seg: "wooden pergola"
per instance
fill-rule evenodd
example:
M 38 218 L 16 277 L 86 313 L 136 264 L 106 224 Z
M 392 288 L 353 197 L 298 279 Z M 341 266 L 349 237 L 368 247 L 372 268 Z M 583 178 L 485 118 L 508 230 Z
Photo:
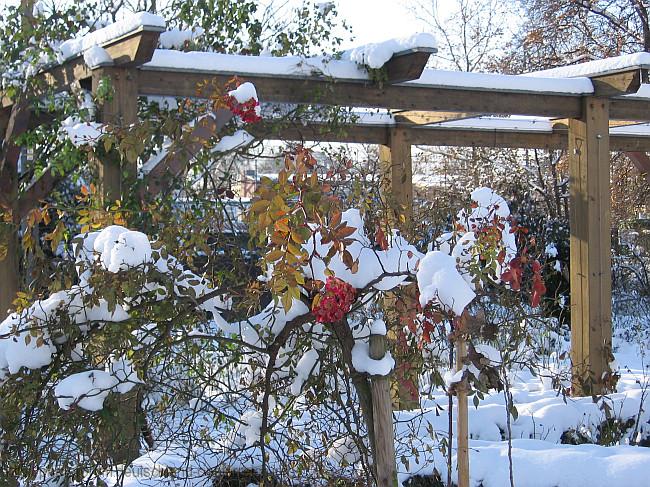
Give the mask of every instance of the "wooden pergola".
M 378 85 L 360 68 L 350 76 L 337 76 L 335 71 L 350 72 L 344 61 L 332 61 L 315 71 L 294 58 L 262 58 L 205 53 L 182 53 L 156 50 L 160 28 L 143 26 L 103 46 L 113 59 L 113 64 L 89 68 L 80 56 L 40 73 L 42 93 L 68 91 L 74 82 L 96 91 L 102 77 L 111 77 L 116 96 L 102 107 L 97 121 L 126 125 L 137 121 L 137 98 L 148 95 L 195 97 L 198 84 L 210 78 L 223 85 L 235 75 L 254 83 L 263 102 L 290 104 L 314 104 L 390 110 L 390 120 L 352 123 L 344 130 L 326 131 L 317 122 L 306 126 L 284 126 L 270 134 L 260 127 L 260 134 L 273 138 L 379 144 L 382 161 L 388 171 L 396 201 L 409 209 L 413 200 L 411 145 L 560 149 L 568 149 L 570 171 L 571 235 L 570 248 L 572 355 L 576 379 L 590 374 L 598 391 L 604 375 L 609 371 L 611 345 L 610 170 L 609 151 L 634 152 L 642 165 L 650 148 L 650 135 L 625 132 L 625 126 L 650 121 L 650 98 L 629 96 L 639 90 L 645 63 L 632 64 L 616 71 L 571 79 L 532 78 L 423 70 L 431 50 L 414 50 L 396 55 L 385 65 L 387 80 Z M 52 191 L 59 178 L 48 170 L 19 194 L 17 168 L 6 162 L 0 173 L 0 191 L 18 221 Z M 0 123 L 5 161 L 17 161 L 21 149 L 11 142 L 36 121 L 25 101 L 3 98 Z M 108 198 L 118 198 L 127 179 L 135 177 L 137 167 L 120 167 L 119 162 L 108 160 L 100 162 L 100 185 Z M 470 122 L 483 115 L 548 117 L 552 120 L 538 130 L 502 125 L 477 127 Z M 164 158 L 145 184 L 154 189 L 160 187 L 155 178 L 181 175 L 189 161 L 177 155 Z M 10 255 L 9 262 L 0 263 L 0 305 L 6 310 L 16 289 L 16 271 Z M 212 136 L 229 118 L 216 117 L 196 131 L 196 138 Z M 259 66 L 268 66 L 272 69 L 263 71 Z

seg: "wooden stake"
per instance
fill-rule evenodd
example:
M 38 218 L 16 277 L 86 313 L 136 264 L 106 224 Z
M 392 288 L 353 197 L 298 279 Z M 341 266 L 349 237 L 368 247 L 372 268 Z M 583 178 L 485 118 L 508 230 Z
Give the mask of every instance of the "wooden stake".
M 393 417 L 392 412 L 392 401 L 390 389 L 390 379 L 386 376 L 372 376 L 371 381 L 371 390 L 373 409 L 373 420 L 375 436 L 375 456 L 376 462 L 375 471 L 377 487 L 393 487 L 397 485 L 396 463 L 394 441 Z M 370 335 L 370 358 L 377 360 L 383 359 L 386 351 L 385 335 Z
M 469 453 L 468 442 L 469 438 L 468 429 L 468 415 L 467 386 L 466 379 L 457 384 L 456 394 L 458 406 L 457 423 L 457 457 L 458 479 L 458 487 L 469 487 Z M 467 353 L 466 342 L 460 337 L 456 344 L 456 371 L 463 369 L 463 359 Z
M 603 380 L 609 371 L 609 363 L 611 359 L 611 207 L 610 194 L 609 127 L 609 100 L 589 96 L 585 100 L 582 120 L 570 119 L 569 124 L 569 153 L 571 206 L 570 215 L 570 265 L 572 349 L 573 373 L 573 394 L 581 395 L 606 392 L 607 386 Z

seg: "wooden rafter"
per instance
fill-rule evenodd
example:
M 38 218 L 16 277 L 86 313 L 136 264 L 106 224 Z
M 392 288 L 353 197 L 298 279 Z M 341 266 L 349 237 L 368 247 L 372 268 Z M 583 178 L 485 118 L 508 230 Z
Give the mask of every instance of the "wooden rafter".
M 604 97 L 617 96 L 627 94 L 636 93 L 641 85 L 641 69 L 633 69 L 635 70 L 625 71 L 613 74 L 590 77 L 594 88 L 594 95 Z
M 390 60 L 386 63 L 384 67 L 386 71 L 387 78 L 387 82 L 391 84 L 399 83 L 407 81 L 419 79 L 432 53 L 438 50 L 431 48 L 415 48 L 407 51 L 394 54 Z

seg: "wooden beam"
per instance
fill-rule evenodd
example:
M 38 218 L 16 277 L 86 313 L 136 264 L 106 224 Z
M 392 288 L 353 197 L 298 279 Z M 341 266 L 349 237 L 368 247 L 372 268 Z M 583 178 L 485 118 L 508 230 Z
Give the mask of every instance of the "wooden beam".
M 384 66 L 387 77 L 387 82 L 391 84 L 399 83 L 419 79 L 429 59 L 431 54 L 438 50 L 430 48 L 416 48 L 407 51 L 394 54 L 388 62 Z
M 246 80 L 255 83 L 260 99 L 264 101 L 305 104 L 320 104 L 361 107 L 450 112 L 471 113 L 511 114 L 556 117 L 581 117 L 581 96 L 533 93 L 488 91 L 454 88 L 431 87 L 414 84 L 374 86 L 368 83 L 347 81 L 333 82 L 325 78 L 313 78 L 246 76 Z M 140 69 L 140 94 L 185 97 L 197 96 L 197 85 L 208 79 L 214 80 L 217 85 L 225 85 L 236 73 L 219 73 L 187 71 L 155 70 L 144 68 Z M 650 118 L 650 112 L 644 116 Z
M 408 123 L 416 125 L 429 125 L 427 124 L 449 121 L 461 120 L 481 116 L 481 114 L 477 113 L 440 112 L 405 110 L 393 112 L 393 117 L 397 123 Z
M 404 123 L 397 126 L 408 132 L 408 138 L 411 145 L 501 148 L 518 148 L 558 150 L 568 149 L 568 127 L 556 129 L 552 132 L 511 131 L 454 129 L 439 127 L 419 127 Z M 311 124 L 307 126 L 283 125 L 276 122 L 270 122 L 251 127 L 249 131 L 259 139 L 375 144 L 388 145 L 390 140 L 390 134 L 394 126 L 374 124 L 364 125 L 348 125 L 332 130 L 325 125 Z M 650 137 L 617 135 L 610 135 L 610 151 L 650 151 Z
M 650 158 L 645 151 L 641 152 L 637 151 L 630 152 L 626 152 L 625 155 L 631 160 L 642 175 L 644 175 L 647 181 L 650 182 Z
M 92 89 L 95 94 L 103 79 L 107 78 L 114 90 L 113 97 L 98 108 L 98 121 L 120 127 L 125 127 L 137 121 L 137 73 L 133 68 L 110 67 L 104 67 L 92 71 Z M 125 160 L 121 162 L 118 152 L 114 150 L 98 163 L 98 188 L 106 203 L 112 202 L 124 198 L 133 187 L 137 176 L 137 168 L 135 163 L 129 163 Z
M 617 96 L 627 94 L 636 93 L 641 85 L 641 69 L 633 69 L 635 70 L 625 71 L 613 74 L 591 77 L 591 80 L 594 87 L 594 95 L 601 97 Z
M 103 46 L 113 60 L 114 64 L 117 66 L 129 67 L 141 65 L 150 61 L 158 44 L 160 34 L 161 30 L 151 30 L 148 27 L 147 30 L 139 30 L 119 39 L 114 40 Z
M 127 67 L 135 67 L 150 61 L 157 45 L 160 33 L 158 30 L 150 30 L 141 30 L 111 41 L 103 46 L 111 56 L 116 66 Z M 86 64 L 82 56 L 78 56 L 60 65 L 54 66 L 36 76 L 36 87 L 30 96 L 39 97 L 48 92 L 56 93 L 69 90 L 73 83 L 91 79 L 92 71 Z M 2 101 L 1 108 L 8 108 L 14 101 L 0 93 Z
M 178 179 L 183 176 L 190 163 L 197 153 L 205 147 L 210 139 L 218 135 L 224 126 L 231 120 L 233 115 L 231 111 L 226 109 L 217 109 L 213 116 L 203 117 L 181 141 L 146 175 L 144 191 L 152 195 L 171 188 Z
M 573 393 L 579 395 L 604 393 L 607 389 L 604 379 L 609 370 L 611 356 L 611 222 L 609 139 L 609 100 L 592 97 L 585 99 L 584 118 L 569 121 L 570 207 L 570 263 L 572 360 L 573 366 Z

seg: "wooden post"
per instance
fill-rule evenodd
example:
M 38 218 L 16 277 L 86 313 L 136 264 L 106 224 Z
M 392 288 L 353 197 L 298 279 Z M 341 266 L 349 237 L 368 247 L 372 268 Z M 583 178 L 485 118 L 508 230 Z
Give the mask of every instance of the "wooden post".
M 572 349 L 571 353 L 573 365 L 573 395 L 605 393 L 607 387 L 604 380 L 608 372 L 611 359 L 611 239 L 610 235 L 611 219 L 609 143 L 609 99 L 588 97 L 584 99 L 583 118 L 569 120 L 569 152 L 571 208 L 570 213 L 570 266 Z
M 109 80 L 114 91 L 112 99 L 105 102 L 101 107 L 97 119 L 101 122 L 124 127 L 137 122 L 137 99 L 138 93 L 137 72 L 134 68 L 112 67 L 103 67 L 93 71 L 92 78 L 92 89 L 95 94 L 103 79 Z M 132 188 L 137 176 L 137 168 L 135 163 L 120 162 L 119 156 L 115 152 L 98 163 L 98 187 L 107 204 L 121 198 L 125 197 Z
M 114 463 L 119 464 L 128 464 L 140 456 L 140 428 L 141 422 L 138 416 L 138 393 L 137 388 L 124 395 L 119 395 L 114 417 L 101 432 L 102 440 Z M 92 88 L 95 94 L 103 79 L 107 78 L 113 88 L 113 96 L 99 108 L 98 121 L 116 126 L 125 127 L 137 121 L 137 99 L 138 95 L 137 72 L 134 68 L 114 67 L 103 67 L 93 71 Z M 124 199 L 133 188 L 137 177 L 137 168 L 135 163 L 122 162 L 115 149 L 102 160 L 98 162 L 98 186 L 106 206 L 118 199 Z
M 379 154 L 382 173 L 382 198 L 388 214 L 388 222 L 392 228 L 398 228 L 406 237 L 411 233 L 413 226 L 413 192 L 411 146 L 408 136 L 408 130 L 404 128 L 395 128 L 390 130 L 389 145 L 380 146 Z M 398 363 L 395 372 L 392 386 L 394 407 L 399 410 L 410 410 L 419 407 L 418 389 L 420 365 L 412 356 L 402 356 L 399 352 L 399 345 L 395 350 L 395 357 Z M 386 297 L 384 305 L 386 321 L 391 325 L 389 329 L 400 330 L 406 325 L 405 320 L 412 316 L 416 306 L 416 285 L 400 288 L 399 295 L 393 294 Z M 398 340 L 400 336 L 391 330 L 389 337 L 392 340 Z
M 386 203 L 393 212 L 393 216 L 401 231 L 408 232 L 412 224 L 413 204 L 412 164 L 411 145 L 408 139 L 408 130 L 404 128 L 395 128 L 390 131 L 390 146 L 381 145 L 379 153 L 380 161 L 384 178 L 385 189 L 387 190 Z
M 393 487 L 397 485 L 397 478 L 392 408 L 392 403 L 389 378 L 385 376 L 372 376 L 371 381 L 371 390 L 373 410 L 373 423 L 375 435 L 375 456 L 376 462 L 375 471 L 377 487 Z M 370 335 L 370 358 L 381 361 L 386 352 L 386 343 L 384 335 Z
M 457 442 L 458 487 L 469 487 L 469 452 L 468 443 L 469 439 L 468 426 L 468 419 L 467 384 L 465 378 L 457 384 L 456 393 L 458 407 L 457 422 L 457 432 L 456 436 Z M 459 337 L 456 343 L 456 371 L 463 369 L 463 360 L 467 352 L 466 343 L 464 339 Z

